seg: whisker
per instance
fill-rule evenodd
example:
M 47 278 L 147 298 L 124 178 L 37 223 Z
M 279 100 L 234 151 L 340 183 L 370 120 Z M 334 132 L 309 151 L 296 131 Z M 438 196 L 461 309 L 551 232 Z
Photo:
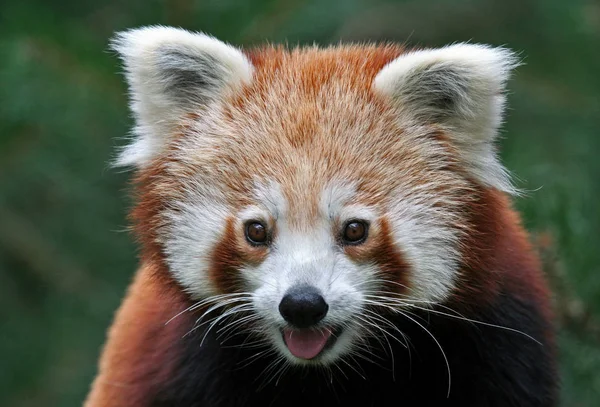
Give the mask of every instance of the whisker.
M 445 361 L 447 367 L 448 379 L 448 386 L 447 399 L 450 395 L 451 385 L 451 372 L 449 363 L 446 355 L 441 345 L 435 337 L 430 331 L 417 321 L 404 313 L 399 311 L 399 313 L 416 324 L 424 330 L 434 341 L 437 345 L 440 350 Z
M 243 303 L 244 304 L 237 305 L 224 312 L 223 314 L 218 315 L 213 318 L 206 321 L 200 323 L 201 320 L 211 312 L 223 306 L 224 305 L 219 304 L 215 306 L 203 313 L 201 317 L 196 321 L 195 326 L 184 335 L 184 337 L 192 333 L 201 327 L 209 323 L 211 324 L 205 333 L 200 344 L 201 347 L 203 343 L 210 330 L 218 323 L 224 319 L 238 312 L 246 311 L 250 310 L 251 304 Z
M 259 315 L 251 314 L 240 318 L 229 324 L 221 328 L 216 331 L 217 333 L 224 334 L 236 327 L 236 326 L 246 324 L 244 323 L 251 322 L 260 319 Z M 245 311 L 241 311 L 239 312 L 243 312 Z
M 166 325 L 168 324 L 175 319 L 186 312 L 191 310 L 196 304 L 195 302 L 194 304 L 193 304 L 187 308 L 178 313 L 165 322 L 164 325 Z
M 387 309 L 397 314 L 400 310 L 398 306 L 402 304 L 397 303 L 394 303 L 390 304 L 379 301 L 375 301 L 367 299 L 362 300 L 367 304 L 371 305 L 375 307 L 378 307 Z M 409 307 L 403 303 L 401 307 L 401 308 L 405 310 Z M 429 322 L 424 320 L 421 316 L 415 315 L 415 317 L 424 321 L 425 322 Z
M 248 315 L 248 316 L 240 318 L 225 326 L 217 330 L 217 340 L 223 343 L 232 338 L 245 332 L 244 328 L 246 324 L 251 323 L 260 319 L 257 315 Z M 236 332 L 236 328 L 240 328 L 238 333 Z
M 261 376 L 266 375 L 268 379 L 270 372 L 274 371 L 278 371 L 280 364 L 285 364 L 285 356 L 281 355 L 270 363 L 259 375 L 256 380 L 260 378 Z M 273 375 L 267 380 L 262 380 L 261 385 L 257 388 L 257 392 L 261 390 L 271 382 L 273 378 Z
M 373 320 L 380 322 L 391 328 L 400 334 L 405 339 L 404 333 L 395 325 L 387 319 L 381 316 L 370 310 L 365 310 Z M 383 330 L 384 333 L 386 333 L 396 340 L 403 346 L 408 349 L 408 344 L 402 342 L 395 336 L 390 334 L 387 330 Z M 376 324 L 379 329 L 383 329 L 381 327 Z
M 332 365 L 335 366 L 345 378 L 347 380 L 349 380 L 348 376 L 347 376 L 343 370 L 338 364 L 337 362 Z M 340 361 L 346 363 L 344 364 L 348 364 L 349 363 L 342 358 L 341 357 Z M 366 379 L 364 376 L 357 372 L 362 378 L 366 380 Z M 351 367 L 350 367 L 350 368 L 354 369 Z
M 224 307 L 228 305 L 234 304 L 240 302 L 248 303 L 249 302 L 245 299 L 241 298 L 233 298 L 222 301 L 221 301 L 214 305 L 213 305 L 206 310 L 203 314 L 204 315 L 208 314 L 216 310 L 216 309 Z M 202 317 L 202 316 L 196 321 L 198 322 Z
M 283 363 L 282 368 L 280 368 L 278 372 L 275 373 L 273 377 L 279 376 L 278 377 L 275 383 L 275 387 L 276 385 L 277 387 L 280 380 L 288 369 L 290 368 L 290 364 L 286 363 Z
M 178 317 L 186 312 L 194 310 L 202 306 L 212 302 L 218 301 L 224 298 L 235 296 L 248 296 L 249 299 L 251 295 L 250 293 L 232 293 L 226 294 L 215 295 L 194 303 L 187 308 L 181 311 L 164 323 L 166 325 Z
M 340 361 L 345 364 L 357 374 L 364 380 L 367 380 L 365 375 L 364 374 L 360 372 L 353 366 L 347 361 L 346 362 L 345 358 L 341 358 Z M 348 377 L 344 374 L 344 375 L 346 378 Z
M 539 341 L 530 335 L 522 331 L 513 328 L 475 320 L 462 316 L 454 315 L 435 310 L 420 307 L 413 305 L 411 307 L 423 310 L 428 312 L 437 314 L 452 318 L 461 320 L 475 324 L 501 329 L 513 332 L 520 334 L 530 339 L 535 342 L 541 346 L 544 345 Z
M 248 366 L 261 358 L 272 354 L 276 352 L 276 350 L 272 348 L 268 348 L 268 349 L 258 352 L 251 356 L 237 363 L 238 365 L 243 362 L 247 362 L 237 368 L 242 369 Z
M 214 320 L 209 326 L 205 332 L 200 344 L 201 347 L 208 334 L 211 330 L 216 325 L 225 318 L 229 317 L 239 312 L 244 311 L 251 310 L 252 308 L 251 304 L 244 303 L 244 304 L 237 305 L 226 311 Z
M 366 297 L 387 301 L 388 303 L 367 300 L 368 303 L 388 308 L 395 312 L 398 310 L 392 305 L 398 305 L 404 308 L 415 308 L 427 312 L 461 320 L 474 324 L 502 329 L 520 334 L 543 346 L 541 342 L 525 332 L 512 328 L 504 326 L 476 320 L 466 317 L 458 312 L 449 307 L 429 301 L 417 300 L 407 300 L 381 296 L 366 295 Z M 435 305 L 435 306 L 446 309 L 457 315 L 450 314 L 430 308 L 422 307 L 415 305 L 420 303 Z

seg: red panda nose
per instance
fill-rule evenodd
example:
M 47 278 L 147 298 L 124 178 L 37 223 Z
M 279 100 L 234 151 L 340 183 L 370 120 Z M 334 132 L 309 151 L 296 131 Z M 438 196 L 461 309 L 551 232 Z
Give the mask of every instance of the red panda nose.
M 290 288 L 284 296 L 279 305 L 279 309 L 280 313 L 285 320 L 296 328 L 308 328 L 316 324 L 326 316 L 329 308 L 323 297 L 315 287 L 304 285 Z

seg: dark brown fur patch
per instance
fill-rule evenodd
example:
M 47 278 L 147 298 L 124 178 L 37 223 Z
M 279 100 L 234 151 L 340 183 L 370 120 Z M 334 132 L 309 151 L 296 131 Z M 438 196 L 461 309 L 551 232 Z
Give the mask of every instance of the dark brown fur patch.
M 386 218 L 381 218 L 376 229 L 372 228 L 364 245 L 351 246 L 346 246 L 344 249 L 347 255 L 355 261 L 362 263 L 371 263 L 376 264 L 381 274 L 381 278 L 386 281 L 383 284 L 384 289 L 390 293 L 405 294 L 409 287 L 407 286 L 410 270 L 410 266 L 393 240 L 391 226 Z
M 254 247 L 245 241 L 243 231 L 236 229 L 236 224 L 233 217 L 229 217 L 226 221 L 225 229 L 222 237 L 210 256 L 211 260 L 211 265 L 209 271 L 210 280 L 214 283 L 217 289 L 221 293 L 225 293 L 238 292 L 243 290 L 242 283 L 242 279 L 240 275 L 241 267 L 245 265 L 257 265 L 264 260 L 268 252 L 267 246 L 258 246 Z

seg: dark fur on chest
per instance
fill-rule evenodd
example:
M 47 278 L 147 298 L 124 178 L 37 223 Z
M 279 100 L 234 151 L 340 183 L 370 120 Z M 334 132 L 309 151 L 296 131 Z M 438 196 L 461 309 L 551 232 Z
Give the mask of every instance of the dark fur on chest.
M 395 316 L 392 320 L 409 339 L 410 352 L 397 341 L 371 341 L 372 354 L 362 353 L 372 361 L 359 358 L 347 359 L 352 368 L 342 362 L 330 369 L 291 367 L 280 375 L 276 368 L 265 374 L 273 358 L 261 358 L 244 367 L 243 361 L 262 350 L 231 346 L 235 344 L 228 340 L 228 347 L 221 347 L 215 338 L 209 336 L 200 348 L 200 342 L 204 333 L 199 330 L 186 337 L 179 346 L 183 346 L 179 367 L 164 388 L 157 389 L 153 406 L 241 407 L 296 406 L 308 407 L 357 405 L 362 406 L 521 406 L 555 406 L 557 397 L 557 381 L 551 332 L 534 305 L 504 294 L 491 306 L 469 318 L 518 330 L 536 339 L 541 344 L 522 334 L 504 329 L 474 323 L 433 313 L 418 312 L 410 315 L 434 335 L 449 361 L 450 375 L 440 348 L 428 333 L 414 322 L 402 316 Z M 240 336 L 237 345 L 245 340 Z

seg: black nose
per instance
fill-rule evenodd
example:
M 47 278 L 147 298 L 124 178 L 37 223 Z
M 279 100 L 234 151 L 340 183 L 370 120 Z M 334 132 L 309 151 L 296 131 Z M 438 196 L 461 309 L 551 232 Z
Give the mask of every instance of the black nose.
M 314 325 L 320 321 L 326 316 L 328 309 L 328 305 L 320 293 L 315 287 L 304 285 L 290 289 L 284 296 L 279 306 L 279 310 L 284 319 L 292 325 L 298 328 L 307 328 Z

